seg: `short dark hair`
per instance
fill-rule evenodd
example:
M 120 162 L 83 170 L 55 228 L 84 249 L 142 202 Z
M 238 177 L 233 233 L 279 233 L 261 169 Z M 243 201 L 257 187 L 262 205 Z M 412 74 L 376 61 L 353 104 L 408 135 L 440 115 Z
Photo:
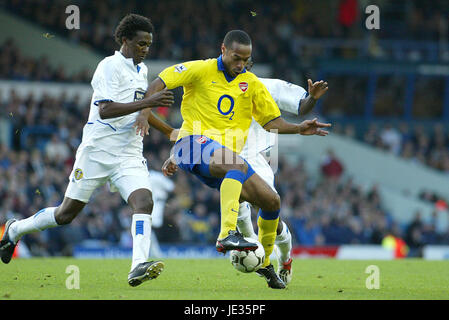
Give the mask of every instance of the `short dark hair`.
M 130 40 L 134 38 L 138 31 L 145 31 L 149 33 L 153 33 L 154 29 L 153 25 L 150 19 L 146 17 L 136 14 L 127 14 L 120 22 L 117 27 L 114 34 L 115 40 L 119 45 L 122 45 L 122 38 L 125 37 Z
M 233 42 L 237 42 L 239 44 L 247 45 L 251 45 L 251 39 L 249 35 L 244 31 L 240 30 L 233 30 L 228 32 L 225 36 L 223 41 L 224 45 L 228 48 L 232 46 Z

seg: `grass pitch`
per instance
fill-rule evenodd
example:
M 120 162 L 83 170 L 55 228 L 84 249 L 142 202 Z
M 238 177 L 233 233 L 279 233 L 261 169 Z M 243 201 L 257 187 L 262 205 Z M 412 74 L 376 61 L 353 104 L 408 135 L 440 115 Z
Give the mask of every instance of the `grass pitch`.
M 127 276 L 130 266 L 130 260 L 109 259 L 33 258 L 12 260 L 8 265 L 0 265 L 0 300 L 7 300 L 178 300 L 330 300 L 351 299 L 368 300 L 374 299 L 391 300 L 408 300 L 449 300 L 449 261 L 428 261 L 416 259 L 385 261 L 357 261 L 326 259 L 296 259 L 293 263 L 293 281 L 286 290 L 274 290 L 267 287 L 265 280 L 254 273 L 244 274 L 237 271 L 232 267 L 228 259 L 164 259 L 166 266 L 160 277 L 133 288 L 127 284 Z M 377 265 L 379 273 L 379 289 L 367 289 L 366 282 L 370 274 L 366 272 L 369 265 Z M 66 284 L 76 284 L 72 281 L 75 274 L 68 266 L 77 266 L 79 270 L 79 289 L 68 289 Z

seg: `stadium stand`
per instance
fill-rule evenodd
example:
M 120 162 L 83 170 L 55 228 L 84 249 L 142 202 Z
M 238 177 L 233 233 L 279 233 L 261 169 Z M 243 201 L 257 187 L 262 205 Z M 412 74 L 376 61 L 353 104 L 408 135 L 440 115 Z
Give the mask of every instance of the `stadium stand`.
M 386 153 L 401 163 L 418 163 L 442 179 L 449 171 L 449 133 L 445 125 L 449 120 L 449 71 L 442 66 L 449 60 L 449 51 L 446 42 L 449 29 L 443 18 L 449 11 L 447 1 L 432 1 L 432 7 L 421 1 L 379 1 L 389 26 L 369 32 L 364 28 L 361 1 L 320 1 L 319 11 L 308 1 L 260 1 L 255 8 L 247 1 L 202 1 L 203 6 L 196 6 L 194 0 L 184 1 L 180 11 L 178 1 L 149 2 L 129 1 L 80 1 L 81 27 L 79 31 L 66 30 L 64 12 L 68 2 L 51 0 L 5 0 L 0 3 L 0 8 L 9 15 L 16 16 L 95 56 L 110 55 L 117 47 L 112 39 L 113 27 L 124 12 L 145 12 L 151 17 L 157 30 L 154 45 L 150 51 L 150 61 L 165 60 L 179 61 L 218 56 L 217 44 L 226 30 L 238 27 L 246 30 L 253 37 L 255 62 L 269 66 L 271 77 L 284 79 L 305 86 L 307 77 L 327 79 L 331 89 L 315 110 L 320 118 L 335 123 L 331 133 L 342 141 L 347 139 L 382 156 Z M 0 224 L 12 217 L 28 217 L 42 207 L 53 206 L 61 201 L 87 116 L 89 100 L 69 96 L 63 90 L 58 94 L 18 95 L 19 88 L 5 92 L 6 82 L 13 80 L 25 82 L 89 83 L 92 70 L 86 69 L 71 73 L 47 57 L 23 50 L 17 39 L 7 38 L 0 45 L 0 76 L 5 82 L 0 84 L 0 179 Z M 368 183 L 348 173 L 350 163 L 334 149 L 335 157 L 333 164 L 340 163 L 340 174 L 332 175 L 322 158 L 309 159 L 302 153 L 283 153 L 282 139 L 276 185 L 282 200 L 281 213 L 292 230 L 295 245 L 381 244 L 386 235 L 394 234 L 404 239 L 411 250 L 409 254 L 419 256 L 425 244 L 449 244 L 449 228 L 442 229 L 439 216 L 447 213 L 448 196 L 430 186 L 415 193 L 406 215 L 390 204 L 398 200 L 374 183 Z M 83 213 L 69 225 L 26 236 L 23 240 L 33 255 L 72 255 L 75 246 L 89 239 L 120 246 L 129 246 L 130 212 L 118 194 L 110 194 L 106 187 L 97 191 Z M 174 178 L 176 188 L 167 201 L 163 227 L 155 230 L 161 243 L 214 243 L 219 225 L 219 195 L 179 171 Z M 144 151 L 151 167 L 158 170 L 172 147 L 159 132 L 153 130 L 145 140 Z M 181 91 L 177 92 L 177 101 L 172 110 L 158 110 L 174 127 L 180 124 L 178 108 Z M 332 14 L 343 10 L 341 6 L 353 6 L 352 15 Z M 271 19 L 278 21 L 276 27 L 270 23 Z

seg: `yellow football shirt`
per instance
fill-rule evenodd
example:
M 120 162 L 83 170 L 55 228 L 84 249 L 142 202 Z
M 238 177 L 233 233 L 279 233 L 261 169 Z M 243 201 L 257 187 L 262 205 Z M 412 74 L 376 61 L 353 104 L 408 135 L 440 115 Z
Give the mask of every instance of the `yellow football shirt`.
M 186 62 L 166 68 L 158 75 L 169 90 L 181 86 L 185 89 L 181 105 L 181 111 L 183 122 L 178 139 L 190 135 L 204 135 L 239 153 L 245 144 L 251 122 L 253 117 L 262 126 L 273 120 L 281 115 L 279 108 L 266 88 L 254 74 L 246 70 L 233 79 L 227 75 L 221 57 L 215 59 L 199 60 Z

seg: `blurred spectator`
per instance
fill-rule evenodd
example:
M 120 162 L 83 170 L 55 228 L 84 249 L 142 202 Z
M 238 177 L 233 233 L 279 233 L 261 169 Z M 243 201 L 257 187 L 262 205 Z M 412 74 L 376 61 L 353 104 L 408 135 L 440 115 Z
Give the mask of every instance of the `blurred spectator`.
M 45 154 L 47 158 L 51 161 L 55 161 L 58 162 L 63 161 L 68 158 L 71 154 L 70 153 L 70 149 L 67 145 L 67 143 L 63 143 L 60 138 L 58 134 L 53 134 L 50 141 L 46 144 L 45 149 Z
M 386 149 L 396 155 L 400 154 L 401 148 L 401 136 L 398 130 L 394 128 L 393 127 L 390 123 L 386 123 L 384 127 L 380 133 L 380 138 L 382 143 L 385 145 Z
M 413 220 L 407 227 L 405 233 L 405 240 L 410 248 L 410 252 L 411 256 L 417 257 L 422 255 L 421 250 L 424 243 L 423 241 L 422 234 L 423 223 L 422 221 L 421 212 L 417 211 Z
M 322 160 L 321 169 L 324 175 L 328 178 L 334 178 L 338 179 L 343 173 L 344 169 L 343 165 L 339 159 L 336 156 L 333 150 L 328 148 L 327 153 L 327 154 L 323 161 Z
M 355 24 L 358 18 L 359 14 L 359 6 L 357 0 L 340 0 L 339 4 L 338 13 L 338 21 L 343 29 L 343 34 L 346 38 L 349 34 L 350 28 Z

